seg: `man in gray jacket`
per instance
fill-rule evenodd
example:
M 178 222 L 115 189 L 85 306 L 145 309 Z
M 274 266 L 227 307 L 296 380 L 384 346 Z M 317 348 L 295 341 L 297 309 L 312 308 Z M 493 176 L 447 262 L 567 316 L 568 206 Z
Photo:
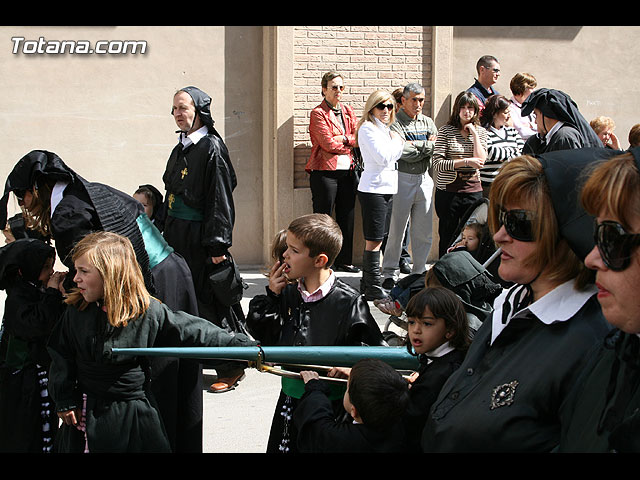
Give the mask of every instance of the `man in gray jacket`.
M 387 242 L 384 253 L 383 266 L 384 288 L 391 289 L 399 277 L 399 262 L 404 232 L 410 219 L 410 239 L 412 262 L 412 274 L 425 272 L 427 259 L 432 243 L 432 194 L 434 184 L 429 171 L 437 133 L 436 125 L 432 119 L 421 113 L 425 99 L 425 89 L 417 83 L 410 83 L 404 87 L 402 98 L 402 106 L 390 128 L 398 133 L 405 141 L 403 153 L 398 162 L 398 191 L 394 196 Z

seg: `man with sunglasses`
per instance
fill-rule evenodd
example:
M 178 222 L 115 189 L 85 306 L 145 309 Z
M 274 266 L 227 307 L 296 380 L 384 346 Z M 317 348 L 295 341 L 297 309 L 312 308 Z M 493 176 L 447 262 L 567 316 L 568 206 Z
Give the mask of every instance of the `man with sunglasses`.
M 600 347 L 591 357 L 580 382 L 574 390 L 567 410 L 570 414 L 563 428 L 559 450 L 563 452 L 640 452 L 640 296 L 637 291 L 640 280 L 640 160 L 640 148 L 633 148 L 627 153 L 613 151 L 599 148 L 608 159 L 591 173 L 582 190 L 581 199 L 586 211 L 595 216 L 594 233 L 595 246 L 585 259 L 585 265 L 596 272 L 597 297 L 606 320 L 615 328 L 604 339 Z
M 409 222 L 411 226 L 409 230 L 413 268 L 412 273 L 422 274 L 426 269 L 427 258 L 432 244 L 432 197 L 434 183 L 430 174 L 431 161 L 438 129 L 433 120 L 422 113 L 425 100 L 425 89 L 417 83 L 410 83 L 404 87 L 401 99 L 401 107 L 389 129 L 397 132 L 404 140 L 403 154 L 398 161 L 398 189 L 393 199 L 389 230 L 383 261 L 383 287 L 389 289 L 393 287 L 399 276 L 399 264 L 404 233 Z
M 472 86 L 467 89 L 467 91 L 473 93 L 478 100 L 481 114 L 488 97 L 499 94 L 499 93 L 493 86 L 497 81 L 500 75 L 500 66 L 497 59 L 493 56 L 489 55 L 485 55 L 480 58 L 476 65 L 477 74 L 478 76 Z

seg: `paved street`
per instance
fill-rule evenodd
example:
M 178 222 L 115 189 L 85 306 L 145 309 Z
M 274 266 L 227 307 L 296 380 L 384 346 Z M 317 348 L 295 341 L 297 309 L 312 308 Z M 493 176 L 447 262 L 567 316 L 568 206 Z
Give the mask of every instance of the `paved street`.
M 215 370 L 205 370 L 203 390 L 204 408 L 204 453 L 261 453 L 265 452 L 272 417 L 280 387 L 280 377 L 272 374 L 260 372 L 254 369 L 247 369 L 245 378 L 235 390 L 219 394 L 207 392 L 209 385 L 215 381 Z M 250 299 L 255 295 L 263 293 L 268 280 L 255 269 L 249 270 L 242 269 L 243 278 L 250 288 L 245 291 L 243 306 L 246 313 Z M 355 288 L 359 287 L 360 274 L 341 273 L 337 275 Z M 388 318 L 370 303 L 371 310 L 382 331 Z M 398 331 L 393 325 L 389 330 Z

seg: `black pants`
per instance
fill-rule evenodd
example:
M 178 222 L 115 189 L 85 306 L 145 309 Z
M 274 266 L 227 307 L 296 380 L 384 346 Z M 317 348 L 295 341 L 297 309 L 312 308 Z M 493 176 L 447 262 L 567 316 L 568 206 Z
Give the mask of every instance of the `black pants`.
M 312 197 L 313 212 L 332 215 L 335 207 L 335 219 L 342 232 L 343 238 L 342 249 L 334 262 L 338 265 L 351 265 L 353 254 L 354 214 L 357 184 L 357 177 L 353 170 L 341 170 L 329 171 L 315 170 L 310 173 L 310 185 Z
M 482 198 L 482 192 L 464 193 L 452 192 L 436 189 L 435 198 L 435 209 L 439 219 L 439 257 L 442 257 L 450 246 L 455 234 L 460 233 L 455 231 L 459 223 L 468 209 Z

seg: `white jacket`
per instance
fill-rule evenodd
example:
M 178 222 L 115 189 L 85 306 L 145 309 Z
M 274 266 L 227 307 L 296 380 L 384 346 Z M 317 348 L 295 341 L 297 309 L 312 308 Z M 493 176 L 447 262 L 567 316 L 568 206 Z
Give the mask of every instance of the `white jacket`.
M 374 117 L 374 121 L 364 121 L 358 132 L 358 143 L 363 159 L 364 167 L 358 187 L 358 191 L 382 194 L 397 194 L 398 183 L 397 168 L 396 162 L 402 155 L 404 140 L 398 137 L 392 138 L 390 134 L 390 128 Z

